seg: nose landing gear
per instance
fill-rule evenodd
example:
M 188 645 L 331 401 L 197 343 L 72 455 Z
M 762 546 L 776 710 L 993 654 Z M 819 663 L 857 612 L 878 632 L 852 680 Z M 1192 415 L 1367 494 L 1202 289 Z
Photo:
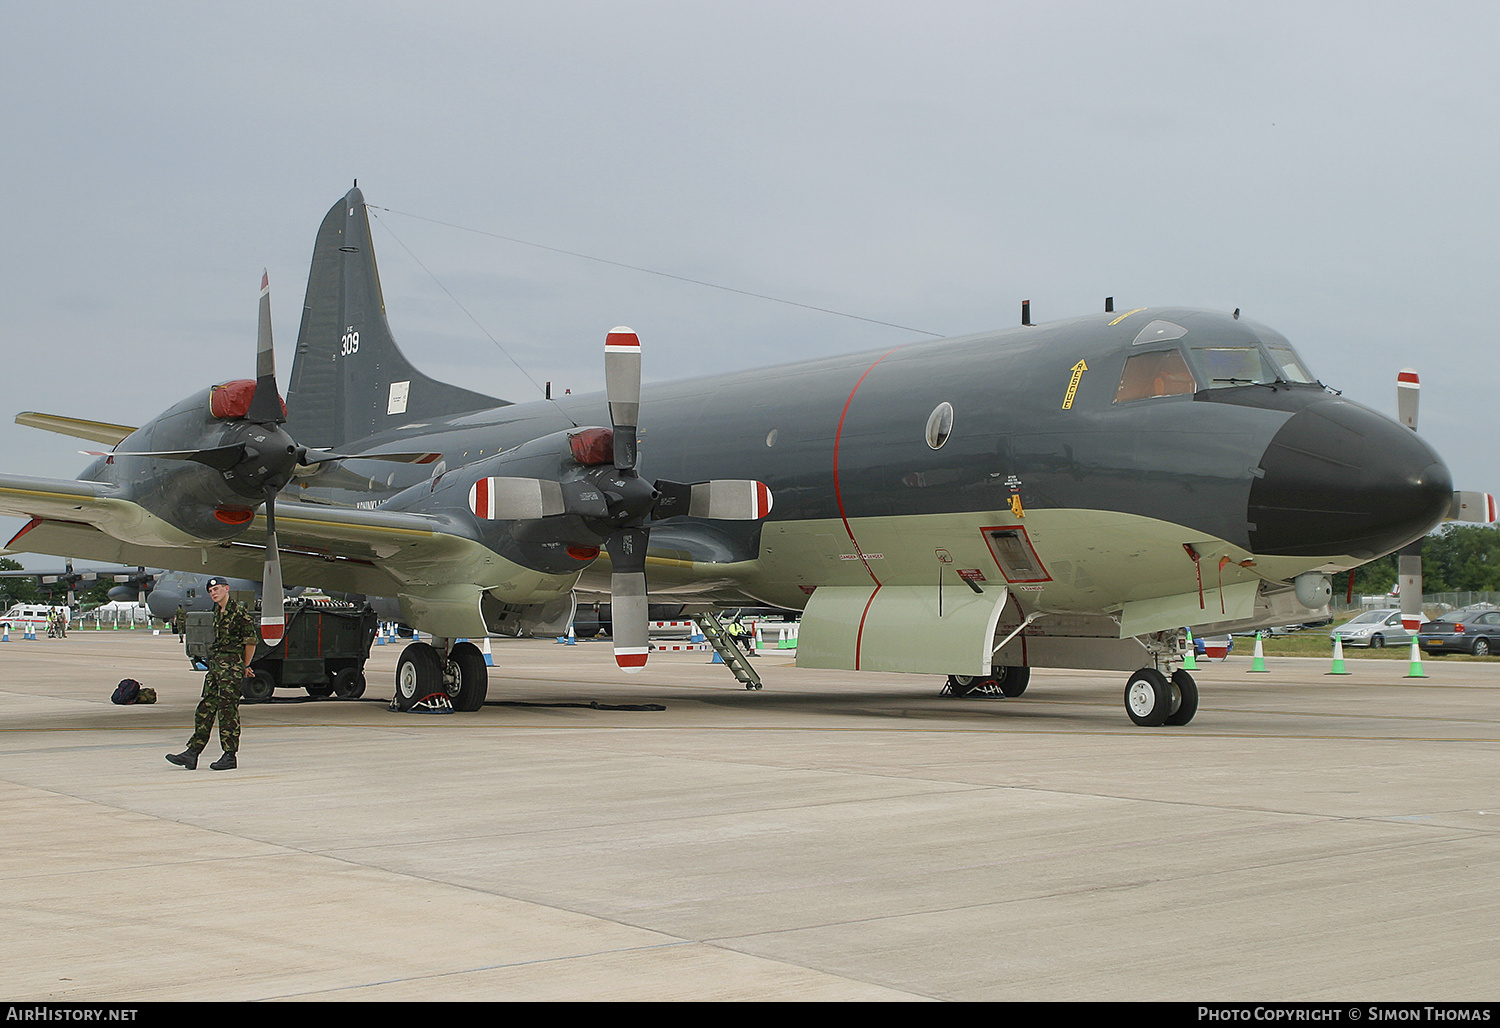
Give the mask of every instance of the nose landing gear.
M 1195 681 L 1189 673 L 1181 669 L 1172 672 L 1170 678 L 1155 668 L 1142 668 L 1133 674 L 1125 687 L 1124 700 L 1127 713 L 1134 724 L 1145 727 L 1188 725 L 1196 713 L 1198 705 L 1198 691 Z

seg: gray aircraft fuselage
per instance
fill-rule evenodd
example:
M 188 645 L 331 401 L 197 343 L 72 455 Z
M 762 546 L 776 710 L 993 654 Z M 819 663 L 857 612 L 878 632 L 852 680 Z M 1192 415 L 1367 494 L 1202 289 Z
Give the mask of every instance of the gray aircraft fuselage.
M 790 522 L 835 522 L 846 535 L 844 550 L 859 553 L 861 521 L 987 511 L 1007 519 L 1014 495 L 1026 515 L 1049 510 L 1112 511 L 1181 527 L 1184 541 L 1209 536 L 1257 556 L 1374 558 L 1437 525 L 1451 500 L 1452 483 L 1442 461 L 1424 442 L 1395 422 L 1312 383 L 1234 384 L 1116 402 L 1127 357 L 1176 350 L 1197 366 L 1196 352 L 1289 345 L 1266 327 L 1215 312 L 1166 308 L 1085 318 L 642 388 L 642 474 L 685 482 L 718 477 L 755 478 L 771 487 L 776 505 L 765 523 L 715 526 L 719 560 L 754 560 L 764 526 Z M 601 394 L 510 405 L 369 437 L 361 446 L 374 449 L 423 448 L 444 453 L 444 471 L 435 484 L 423 479 L 389 505 L 459 510 L 476 476 L 538 474 L 537 460 L 512 451 L 538 437 L 609 421 Z M 927 440 L 928 417 L 944 402 L 952 406 L 951 433 L 936 449 Z M 1159 322 L 1182 327 L 1184 334 L 1165 342 L 1135 342 L 1144 326 Z M 785 605 L 796 597 L 784 590 L 762 600 Z M 390 470 L 359 467 L 373 476 Z

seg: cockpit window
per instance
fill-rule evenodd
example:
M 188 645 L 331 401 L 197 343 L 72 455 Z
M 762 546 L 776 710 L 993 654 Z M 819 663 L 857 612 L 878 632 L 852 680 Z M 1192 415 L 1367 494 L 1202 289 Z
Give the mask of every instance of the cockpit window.
M 1226 388 L 1250 384 L 1273 384 L 1283 379 L 1258 346 L 1227 346 L 1194 346 L 1193 354 L 1208 380 L 1208 388 Z
M 1194 367 L 1210 389 L 1227 388 L 1246 385 L 1313 384 L 1317 382 L 1288 343 L 1281 340 L 1257 344 L 1200 345 L 1191 348 L 1189 355 Z
M 1122 403 L 1155 397 L 1194 393 L 1198 386 L 1180 351 L 1172 349 L 1134 354 L 1127 359 L 1114 402 Z
M 1287 381 L 1295 383 L 1312 384 L 1317 382 L 1306 369 L 1297 355 L 1289 346 L 1280 346 L 1273 344 L 1268 344 L 1268 349 L 1272 358 L 1279 367 L 1283 378 Z

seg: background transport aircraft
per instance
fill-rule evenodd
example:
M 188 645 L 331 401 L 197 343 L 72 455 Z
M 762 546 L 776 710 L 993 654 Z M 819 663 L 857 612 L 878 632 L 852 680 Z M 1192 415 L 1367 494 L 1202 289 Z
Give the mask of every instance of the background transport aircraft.
M 65 594 L 65 603 L 70 609 L 77 610 L 78 606 L 76 594 L 80 586 L 86 590 L 102 579 L 117 583 L 107 591 L 110 601 L 139 602 L 142 593 L 149 593 L 157 579 L 156 572 L 142 567 L 76 568 L 70 556 L 61 570 L 51 569 L 39 570 L 29 569 L 0 571 L 0 578 L 34 578 L 44 591 L 52 592 L 60 588 Z
M 1447 466 L 1412 430 L 1323 386 L 1280 333 L 1234 314 L 1169 306 L 1105 313 L 744 373 L 640 387 L 641 342 L 628 328 L 606 334 L 606 393 L 513 404 L 425 377 L 397 348 L 387 322 L 363 199 L 357 187 L 331 208 L 318 233 L 287 401 L 278 400 L 264 282 L 257 377 L 201 390 L 137 430 L 28 413 L 19 420 L 115 444 L 74 481 L 0 476 L 0 512 L 30 518 L 9 548 L 266 580 L 263 632 L 279 632 L 281 581 L 399 599 L 401 620 L 435 637 L 406 648 L 397 667 L 398 706 L 446 691 L 459 709 L 477 709 L 487 693 L 485 666 L 471 638 L 566 626 L 578 595 L 612 602 L 616 662 L 629 671 L 645 664 L 647 572 L 651 599 L 697 608 L 766 605 L 803 610 L 798 665 L 947 675 L 959 691 L 988 680 L 1019 696 L 1034 666 L 1127 671 L 1125 711 L 1137 725 L 1186 725 L 1197 711 L 1197 684 L 1180 668 L 1185 628 L 1218 632 L 1310 619 L 1328 603 L 1332 577 L 1418 540 L 1450 514 L 1492 501 L 1454 492 Z

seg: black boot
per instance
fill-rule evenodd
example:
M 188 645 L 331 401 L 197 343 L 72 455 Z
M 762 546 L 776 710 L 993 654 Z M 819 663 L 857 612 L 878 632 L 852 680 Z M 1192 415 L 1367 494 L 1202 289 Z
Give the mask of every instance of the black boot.
M 198 757 L 198 752 L 188 749 L 178 754 L 172 754 L 166 755 L 166 760 L 175 765 L 177 765 L 189 770 L 196 769 Z
M 227 770 L 237 768 L 237 761 L 235 753 L 229 752 L 225 752 L 219 759 L 210 764 L 211 769 L 216 770 Z

